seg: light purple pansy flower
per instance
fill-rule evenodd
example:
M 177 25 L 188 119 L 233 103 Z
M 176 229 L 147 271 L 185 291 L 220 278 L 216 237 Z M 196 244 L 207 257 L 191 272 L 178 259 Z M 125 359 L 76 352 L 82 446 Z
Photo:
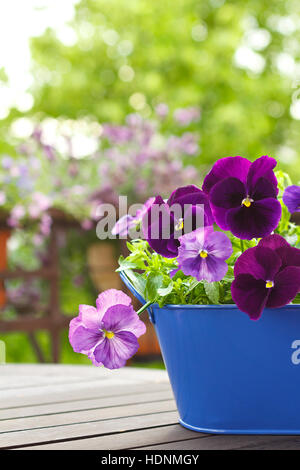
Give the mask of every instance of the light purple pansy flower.
M 143 217 L 147 212 L 150 207 L 153 203 L 155 199 L 154 197 L 150 197 L 145 203 L 141 208 L 142 209 L 137 210 L 135 216 L 132 216 L 128 214 L 125 215 L 120 218 L 115 225 L 112 230 L 112 234 L 114 235 L 127 236 L 130 229 L 135 227 L 141 222 Z
M 85 354 L 90 358 L 94 365 L 99 366 L 104 366 L 109 369 L 116 369 L 124 366 L 127 360 L 135 354 L 139 347 L 137 338 L 145 333 L 146 329 L 145 325 L 139 318 L 132 306 L 130 297 L 121 291 L 114 289 L 109 289 L 99 295 L 96 301 L 96 308 L 88 305 L 79 305 L 79 315 L 70 322 L 69 333 L 69 340 L 75 352 Z
M 226 234 L 213 230 L 213 227 L 209 226 L 204 228 L 200 228 L 179 238 L 180 244 L 178 252 L 178 264 L 183 273 L 195 277 L 198 281 L 205 280 L 209 282 L 216 282 L 221 280 L 227 272 L 228 266 L 225 260 L 229 258 L 233 252 L 231 243 Z
M 299 212 L 300 212 L 300 186 L 294 185 L 290 185 L 292 186 L 287 187 L 284 192 L 283 195 L 283 201 L 290 213 Z

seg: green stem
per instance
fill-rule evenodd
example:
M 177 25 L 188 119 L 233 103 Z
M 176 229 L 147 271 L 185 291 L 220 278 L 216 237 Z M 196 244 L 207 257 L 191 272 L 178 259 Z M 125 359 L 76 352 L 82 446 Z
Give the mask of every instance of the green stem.
M 153 304 L 153 301 L 149 301 L 141 307 L 137 312 L 138 316 L 139 315 L 144 311 L 152 304 Z
M 244 243 L 242 239 L 240 239 L 240 243 L 241 251 L 244 252 Z

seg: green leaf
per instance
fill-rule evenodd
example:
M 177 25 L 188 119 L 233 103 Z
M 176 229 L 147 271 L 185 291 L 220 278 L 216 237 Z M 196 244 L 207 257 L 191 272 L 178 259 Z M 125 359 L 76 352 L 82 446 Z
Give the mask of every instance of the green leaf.
M 219 283 L 215 282 L 212 282 L 210 283 L 206 281 L 204 281 L 204 287 L 206 294 L 210 301 L 214 304 L 218 304 L 219 302 L 220 294 L 219 287 Z
M 173 288 L 173 282 L 171 279 L 169 283 L 167 286 L 158 288 L 157 293 L 158 291 L 159 296 L 164 297 L 168 295 L 172 292 Z
M 156 300 L 159 296 L 158 290 L 163 287 L 163 277 L 161 274 L 155 273 L 150 273 L 147 278 L 146 285 L 146 296 L 148 301 L 150 301 L 155 302 Z
M 142 275 L 134 272 L 135 271 L 130 270 L 126 270 L 125 273 L 127 277 L 135 288 L 138 293 L 144 298 L 146 297 L 145 293 L 146 287 L 146 281 Z

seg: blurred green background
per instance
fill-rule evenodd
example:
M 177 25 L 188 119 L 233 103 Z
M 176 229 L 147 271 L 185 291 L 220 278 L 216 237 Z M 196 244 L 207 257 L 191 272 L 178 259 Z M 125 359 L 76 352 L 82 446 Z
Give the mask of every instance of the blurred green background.
M 161 103 L 167 103 L 171 114 L 180 107 L 197 106 L 201 111 L 201 118 L 193 128 L 199 135 L 199 149 L 193 159 L 193 165 L 202 168 L 225 156 L 240 155 L 253 159 L 265 153 L 278 159 L 280 169 L 290 172 L 294 184 L 300 179 L 300 131 L 300 25 L 299 2 L 295 0 L 167 0 L 163 1 L 131 0 L 89 0 L 58 2 L 49 0 L 39 1 L 28 2 L 18 11 L 18 2 L 12 1 L 11 7 L 3 6 L 2 23 L 18 39 L 18 21 L 15 29 L 13 22 L 17 14 L 24 35 L 19 38 L 20 44 L 27 41 L 30 46 L 30 56 L 24 66 L 24 75 L 21 66 L 26 54 L 16 44 L 10 48 L 10 42 L 2 43 L 0 51 L 5 60 L 0 61 L 0 119 L 0 152 L 17 156 L 15 122 L 26 124 L 26 119 L 33 119 L 37 122 L 48 117 L 78 120 L 85 118 L 99 122 L 122 123 L 128 114 L 136 112 L 150 119 L 156 106 Z M 95 290 L 88 280 L 75 292 L 65 269 L 65 302 L 68 311 L 75 311 L 77 303 L 94 303 Z M 6 335 L 8 361 L 33 362 L 35 357 L 24 335 L 20 333 Z M 62 360 L 66 362 L 88 362 L 84 357 L 72 353 L 64 336 Z M 173 132 L 173 122 L 167 118 L 163 125 L 165 132 Z M 48 336 L 41 332 L 40 339 L 47 355 Z M 27 29 L 21 24 L 23 14 L 28 16 Z M 63 263 L 68 264 L 71 254 L 66 252 Z M 84 265 L 84 248 L 78 255 Z

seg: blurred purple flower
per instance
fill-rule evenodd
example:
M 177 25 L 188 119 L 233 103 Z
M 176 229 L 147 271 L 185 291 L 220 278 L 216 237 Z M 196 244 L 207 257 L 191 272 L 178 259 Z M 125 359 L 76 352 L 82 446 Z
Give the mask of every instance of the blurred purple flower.
M 182 126 L 187 126 L 193 122 L 196 122 L 200 120 L 201 114 L 200 109 L 196 107 L 190 107 L 186 108 L 178 108 L 178 109 L 174 111 L 174 118 L 176 122 Z
M 292 186 L 287 187 L 284 192 L 283 195 L 283 201 L 290 213 L 296 212 L 300 212 L 300 186 L 294 185 L 290 185 Z
M 135 227 L 142 222 L 143 217 L 147 212 L 150 207 L 153 203 L 155 199 L 154 197 L 150 197 L 144 204 L 141 209 L 137 210 L 135 216 L 132 216 L 128 214 L 125 215 L 118 220 L 114 226 L 111 232 L 114 235 L 127 236 L 131 228 Z
M 93 221 L 92 221 L 89 219 L 85 219 L 81 222 L 81 226 L 84 230 L 88 230 L 87 231 L 92 229 L 94 225 Z
M 235 264 L 234 269 L 235 280 L 233 282 L 231 288 L 233 299 L 240 310 L 248 314 L 251 319 L 255 320 L 259 319 L 265 307 L 274 308 L 281 307 L 291 302 L 300 291 L 300 250 L 292 247 L 280 235 L 274 234 L 262 239 L 256 247 L 247 249 L 238 259 Z
M 5 155 L 5 156 L 2 157 L 1 162 L 2 168 L 7 170 L 11 168 L 14 162 L 13 158 Z
M 41 234 L 38 233 L 33 236 L 33 244 L 38 247 L 39 247 L 44 243 L 45 239 Z
M 53 147 L 49 145 L 44 145 L 42 146 L 47 159 L 51 162 L 54 162 L 56 160 L 55 151 Z
M 32 194 L 31 202 L 28 209 L 30 217 L 33 218 L 37 218 L 48 209 L 51 205 L 51 199 L 47 196 L 44 194 L 40 192 L 36 192 Z
M 210 205 L 216 222 L 223 230 L 229 230 L 240 239 L 260 238 L 270 234 L 278 225 L 281 214 L 281 206 L 277 198 L 278 191 L 276 178 L 273 169 L 277 163 L 275 159 L 263 156 L 251 163 L 248 159 L 237 156 L 225 158 L 218 160 L 204 180 L 203 189 L 209 196 Z
M 168 149 L 175 152 L 180 153 L 184 153 L 188 155 L 193 155 L 197 153 L 199 149 L 199 148 L 195 134 L 189 133 L 184 133 L 181 137 L 173 136 L 171 136 L 168 140 Z
M 47 236 L 50 234 L 52 222 L 52 217 L 47 214 L 43 214 L 41 220 L 39 227 L 41 235 Z
M 0 206 L 5 204 L 6 202 L 6 194 L 2 191 L 0 191 Z
M 74 277 L 72 282 L 75 287 L 82 287 L 82 286 L 84 283 L 84 277 L 80 275 L 78 275 Z
M 99 366 L 103 365 L 111 370 L 125 366 L 127 360 L 135 354 L 139 346 L 137 339 L 140 335 L 144 334 L 146 330 L 145 324 L 141 321 L 131 305 L 131 299 L 121 291 L 110 289 L 100 294 L 97 299 L 96 304 L 96 308 L 88 305 L 79 305 L 79 315 L 70 322 L 69 335 L 69 339 L 74 351 L 79 353 L 86 354 L 92 361 L 94 365 Z
M 103 137 L 105 137 L 111 142 L 117 144 L 123 144 L 128 142 L 132 139 L 134 134 L 132 130 L 126 126 L 110 125 L 104 125 L 103 130 Z
M 78 175 L 79 171 L 78 165 L 76 161 L 72 160 L 71 160 L 68 168 L 68 172 L 71 177 L 76 177 Z
M 164 103 L 160 103 L 155 107 L 155 111 L 158 117 L 162 119 L 166 118 L 169 112 L 169 108 L 167 104 Z
M 25 216 L 26 212 L 24 206 L 18 204 L 11 210 L 10 215 L 8 219 L 8 225 L 12 227 L 16 227 L 18 226 L 21 219 Z
M 209 282 L 216 282 L 222 280 L 228 270 L 228 266 L 225 260 L 229 258 L 233 251 L 230 240 L 227 235 L 221 232 L 214 231 L 212 226 L 204 228 L 200 228 L 179 238 L 180 244 L 178 252 L 178 265 L 184 274 L 194 276 L 198 281 L 205 280 Z
M 41 139 L 42 135 L 43 132 L 41 127 L 38 125 L 36 126 L 35 127 L 33 131 L 32 136 L 38 143 L 41 143 Z

